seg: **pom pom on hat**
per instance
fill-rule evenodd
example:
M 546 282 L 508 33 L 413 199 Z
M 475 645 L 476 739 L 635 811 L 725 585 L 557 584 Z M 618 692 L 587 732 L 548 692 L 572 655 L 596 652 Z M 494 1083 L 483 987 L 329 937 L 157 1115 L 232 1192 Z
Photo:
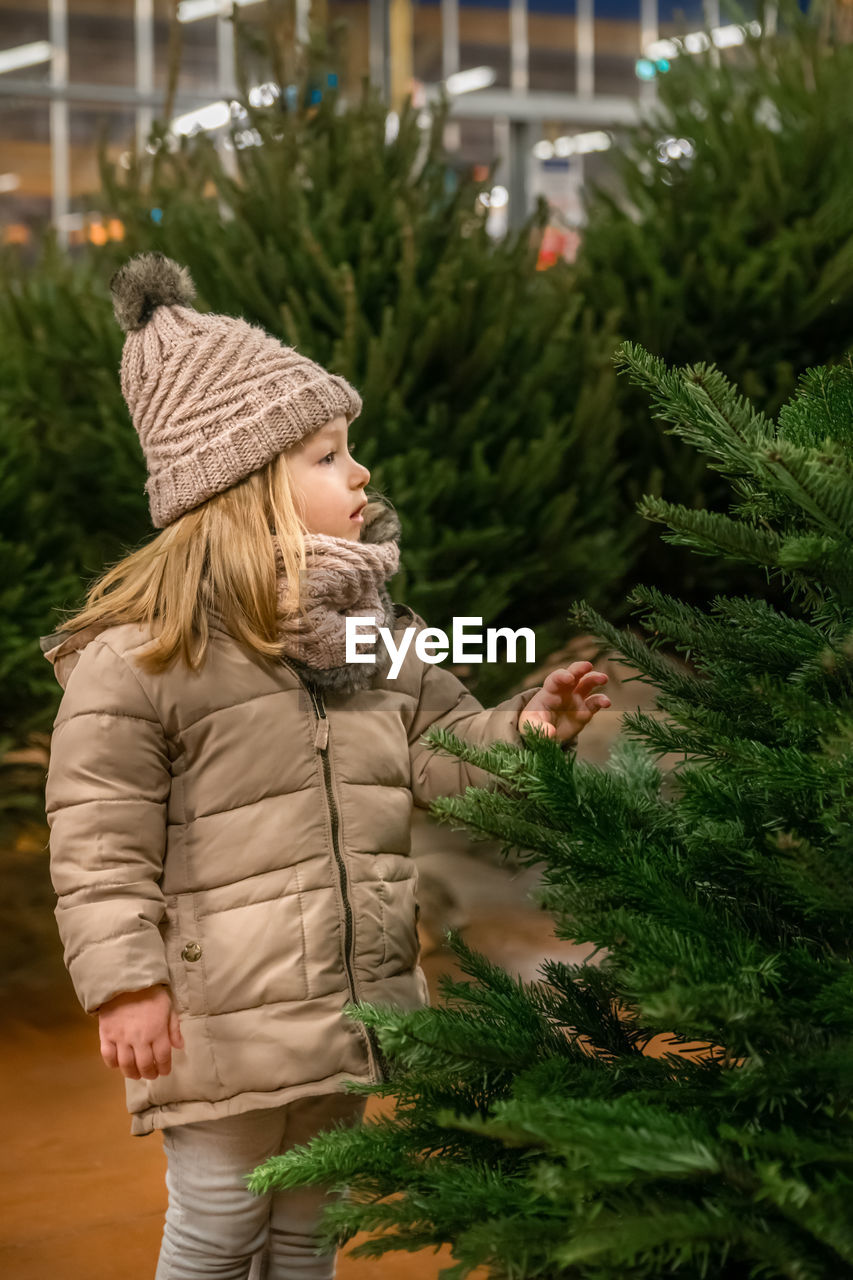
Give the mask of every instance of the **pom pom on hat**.
M 116 319 L 126 334 L 141 329 L 147 324 L 157 307 L 173 305 L 189 306 L 196 295 L 195 287 L 188 270 L 159 252 L 155 251 L 137 255 L 124 264 L 114 275 L 110 283 Z

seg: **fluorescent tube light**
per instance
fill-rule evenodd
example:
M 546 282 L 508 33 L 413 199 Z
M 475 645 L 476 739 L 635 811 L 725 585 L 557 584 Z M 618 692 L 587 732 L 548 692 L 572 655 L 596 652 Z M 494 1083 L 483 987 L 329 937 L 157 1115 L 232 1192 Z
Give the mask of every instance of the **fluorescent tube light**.
M 581 155 L 610 150 L 613 141 L 611 135 L 604 131 L 592 131 L 571 135 L 563 135 L 551 141 L 542 139 L 532 147 L 533 154 L 536 158 L 545 161 L 555 158 L 567 158 L 574 155 Z
M 229 16 L 232 9 L 232 3 L 236 3 L 241 8 L 261 1 L 259 0 L 183 0 L 178 6 L 177 15 L 179 22 L 187 23 L 219 15 Z
M 761 35 L 762 29 L 760 23 L 754 20 L 743 27 L 732 24 L 711 29 L 711 37 L 715 47 L 722 48 L 743 44 L 747 34 L 756 37 Z
M 448 94 L 454 96 L 486 88 L 492 85 L 498 77 L 495 69 L 487 66 L 481 66 L 450 74 L 444 82 Z
M 0 51 L 0 73 L 6 72 L 35 65 L 50 60 L 52 56 L 52 47 L 49 41 L 39 41 Z
M 232 117 L 237 120 L 246 119 L 247 113 L 240 103 L 219 100 L 175 117 L 170 123 L 170 131 L 175 134 L 190 134 L 198 130 L 213 130 L 227 125 Z M 266 82 L 249 87 L 248 98 L 251 105 L 257 107 L 271 106 L 281 94 L 280 87 L 273 82 Z
M 681 51 L 680 47 L 674 40 L 666 39 L 661 39 L 649 43 L 645 47 L 644 52 L 646 57 L 653 62 L 661 58 L 668 59 L 677 57 Z
M 231 115 L 231 110 L 229 102 L 220 100 L 176 117 L 170 123 L 170 131 L 175 134 L 183 134 L 188 135 L 198 130 L 210 130 L 222 127 L 229 122 Z
M 644 47 L 645 57 L 652 60 L 674 58 L 683 52 L 698 53 L 708 50 L 712 44 L 718 48 L 734 47 L 744 43 L 748 35 L 758 37 L 763 29 L 757 21 L 751 21 L 744 26 L 733 24 L 711 28 L 710 32 L 702 31 L 693 32 L 676 39 L 661 39 L 650 43 Z

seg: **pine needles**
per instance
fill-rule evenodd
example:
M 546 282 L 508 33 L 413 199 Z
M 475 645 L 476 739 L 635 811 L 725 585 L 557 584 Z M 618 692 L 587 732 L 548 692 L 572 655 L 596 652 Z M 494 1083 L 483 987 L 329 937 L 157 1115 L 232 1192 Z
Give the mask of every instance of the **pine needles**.
M 670 370 L 638 348 L 624 348 L 621 363 L 652 395 L 658 413 L 730 478 L 735 496 L 726 517 L 650 501 L 645 512 L 689 545 L 763 563 L 787 597 L 785 609 L 751 597 L 715 599 L 704 611 L 654 589 L 639 588 L 632 597 L 648 639 L 617 631 L 586 606 L 575 617 L 659 688 L 659 714 L 628 717 L 625 737 L 606 770 L 579 763 L 549 741 L 530 734 L 522 747 L 474 747 L 437 732 L 432 744 L 491 773 L 494 785 L 436 803 L 438 817 L 493 837 L 543 869 L 540 899 L 554 914 L 556 933 L 594 948 L 586 964 L 545 963 L 536 982 L 522 983 L 453 940 L 464 979 L 444 982 L 440 1008 L 407 1012 L 362 1008 L 353 1012 L 374 1029 L 393 1069 L 381 1091 L 397 1095 L 397 1111 L 361 1131 L 320 1138 L 307 1152 L 285 1157 L 283 1183 L 272 1163 L 256 1176 L 256 1186 L 292 1185 L 321 1173 L 352 1189 L 330 1218 L 337 1240 L 368 1230 L 367 1253 L 449 1242 L 457 1264 L 443 1274 L 460 1279 L 482 1265 L 497 1279 L 600 1280 L 663 1276 L 832 1280 L 853 1276 L 853 954 L 853 816 L 850 781 L 853 758 L 853 609 L 845 567 L 853 562 L 853 528 L 848 520 L 853 459 L 853 364 L 809 373 L 775 424 L 756 413 L 717 372 L 704 367 Z M 657 756 L 678 752 L 675 778 L 664 787 Z

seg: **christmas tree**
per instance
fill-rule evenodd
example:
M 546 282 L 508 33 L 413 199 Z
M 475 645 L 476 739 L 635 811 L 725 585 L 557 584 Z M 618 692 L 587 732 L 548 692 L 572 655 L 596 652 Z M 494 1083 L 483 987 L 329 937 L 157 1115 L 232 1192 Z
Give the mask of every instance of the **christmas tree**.
M 47 238 L 37 265 L 30 265 L 9 247 L 0 258 L 0 683 L 0 736 L 8 746 L 22 745 L 31 730 L 49 731 L 60 690 L 38 647 L 38 636 L 56 629 L 56 606 L 79 604 L 84 583 L 151 532 L 143 488 L 146 475 L 138 440 L 129 423 L 117 379 L 123 337 L 112 316 L 104 268 L 95 256 L 72 260 Z
M 606 182 L 587 196 L 587 222 L 578 259 L 578 284 L 596 321 L 616 317 L 621 335 L 675 365 L 711 359 L 762 410 L 775 415 L 805 369 L 838 361 L 853 345 L 853 167 L 848 150 L 853 122 L 851 4 L 824 0 L 803 7 L 786 0 L 780 5 L 756 5 L 743 45 L 720 50 L 709 38 L 707 51 L 686 53 L 658 62 L 656 106 L 607 153 L 613 165 Z M 686 505 L 721 505 L 726 495 L 703 463 L 676 440 L 651 429 L 642 397 L 623 388 L 622 407 L 630 427 L 621 438 L 627 449 L 626 489 L 631 506 L 643 492 L 666 490 Z M 707 600 L 708 575 L 718 582 L 751 581 L 742 571 L 692 563 L 688 557 L 669 553 L 662 573 L 659 547 L 647 540 L 640 576 Z M 726 4 L 724 22 L 745 23 L 743 8 Z
M 263 1166 L 252 1178 L 256 1191 L 329 1179 L 351 1193 L 328 1213 L 328 1234 L 340 1243 L 365 1230 L 364 1255 L 450 1243 L 457 1264 L 442 1274 L 462 1278 L 480 1264 L 502 1279 L 599 1280 L 664 1276 L 830 1280 L 853 1276 L 853 947 L 853 800 L 853 361 L 808 372 L 775 422 L 758 413 L 713 366 L 676 369 L 630 344 L 621 350 L 620 363 L 653 400 L 655 417 L 706 457 L 731 486 L 731 510 L 721 514 L 648 499 L 643 514 L 666 527 L 665 537 L 698 553 L 756 564 L 778 582 L 785 608 L 751 597 L 718 598 L 702 610 L 648 588 L 632 596 L 649 639 L 616 631 L 585 606 L 577 618 L 658 687 L 661 716 L 629 716 L 624 740 L 606 769 L 580 764 L 540 737 L 480 750 L 436 732 L 434 746 L 489 770 L 500 785 L 438 802 L 436 812 L 543 865 L 541 901 L 553 914 L 557 936 L 591 945 L 586 964 L 545 963 L 539 982 L 521 983 L 456 942 L 463 980 L 445 979 L 441 1005 L 412 1013 L 363 1007 L 353 1012 L 374 1030 L 390 1063 L 390 1079 L 374 1091 L 397 1098 L 396 1110 L 353 1132 L 332 1134 Z M 675 770 L 664 775 L 656 759 L 674 753 Z

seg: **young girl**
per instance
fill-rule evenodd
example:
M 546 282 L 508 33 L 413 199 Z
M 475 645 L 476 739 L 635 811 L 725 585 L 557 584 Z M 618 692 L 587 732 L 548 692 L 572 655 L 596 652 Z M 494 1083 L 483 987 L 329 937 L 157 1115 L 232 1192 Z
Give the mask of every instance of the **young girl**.
M 346 1081 L 376 1081 L 382 1065 L 367 1030 L 341 1012 L 353 1000 L 416 1007 L 428 998 L 416 951 L 416 869 L 409 856 L 411 807 L 489 780 L 485 774 L 425 748 L 420 737 L 438 724 L 476 743 L 517 740 L 525 723 L 566 742 L 609 700 L 593 691 L 607 679 L 584 662 L 551 673 L 543 685 L 485 711 L 449 671 L 419 659 L 411 643 L 396 680 L 389 679 L 387 652 L 381 645 L 375 663 L 346 663 L 345 617 L 371 617 L 397 634 L 423 622 L 390 600 L 386 584 L 398 568 L 398 523 L 390 508 L 366 500 L 369 472 L 351 456 L 347 431 L 362 405 L 352 386 L 241 319 L 196 312 L 188 272 L 158 253 L 130 259 L 112 281 L 116 315 L 127 334 L 121 369 L 122 389 L 145 453 L 152 523 L 163 532 L 104 574 L 62 633 L 41 642 L 65 691 L 55 724 L 47 791 L 57 915 L 67 965 L 83 1008 L 98 1015 L 103 1061 L 125 1075 L 134 1135 L 163 1130 L 169 1201 L 156 1280 L 247 1277 L 252 1256 L 264 1251 L 270 1280 L 331 1277 L 335 1258 L 317 1253 L 315 1228 L 325 1197 L 315 1190 L 257 1198 L 246 1192 L 244 1178 L 258 1164 L 334 1123 L 357 1123 L 363 1103 L 345 1091 Z

